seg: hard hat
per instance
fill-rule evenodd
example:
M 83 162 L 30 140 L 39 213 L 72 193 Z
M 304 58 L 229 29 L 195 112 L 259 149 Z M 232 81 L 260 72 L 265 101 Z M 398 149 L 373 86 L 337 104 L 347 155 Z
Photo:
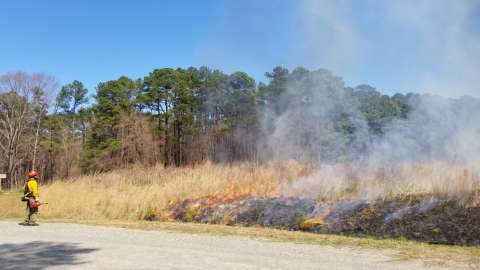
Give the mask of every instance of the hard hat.
M 39 201 L 33 201 L 30 206 L 34 208 L 39 207 L 42 203 Z
M 34 177 L 38 176 L 38 174 L 35 170 L 31 170 L 28 174 L 29 177 Z

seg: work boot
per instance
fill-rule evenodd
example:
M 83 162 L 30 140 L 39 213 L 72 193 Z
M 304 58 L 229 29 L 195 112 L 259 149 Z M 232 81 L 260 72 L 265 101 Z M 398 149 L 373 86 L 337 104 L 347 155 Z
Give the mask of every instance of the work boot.
M 20 223 L 17 225 L 28 226 L 29 222 L 25 221 Z
M 39 224 L 33 221 L 29 222 L 27 226 L 39 226 Z

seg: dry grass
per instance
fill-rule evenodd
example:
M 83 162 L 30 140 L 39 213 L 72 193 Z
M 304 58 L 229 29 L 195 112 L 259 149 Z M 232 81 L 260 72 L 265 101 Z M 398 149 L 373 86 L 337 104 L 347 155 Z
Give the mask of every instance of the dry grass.
M 18 192 L 0 192 L 0 218 L 6 218 L 13 217 L 17 218 L 23 216 L 23 215 L 25 211 L 25 203 L 21 202 L 20 199 L 22 193 Z
M 65 181 L 56 181 L 50 185 L 41 187 L 41 199 L 50 203 L 41 208 L 41 217 L 50 218 L 112 219 L 134 220 L 147 219 L 153 216 L 162 219 L 168 206 L 180 200 L 204 197 L 211 197 L 226 201 L 249 196 L 269 197 L 274 196 L 281 182 L 295 179 L 311 173 L 312 167 L 290 162 L 281 164 L 271 163 L 260 166 L 248 163 L 238 164 L 230 166 L 224 165 L 216 165 L 208 163 L 191 167 L 173 168 L 166 168 L 159 166 L 152 168 L 142 168 L 138 167 L 120 170 L 109 173 L 82 177 Z M 20 215 L 22 205 L 16 196 L 15 200 L 1 199 L 2 208 L 6 207 L 10 209 L 7 213 L 1 212 L 0 216 L 9 217 Z
M 373 199 L 426 194 L 438 196 L 477 192 L 474 203 L 480 206 L 480 184 L 479 175 L 471 168 L 441 163 L 434 163 L 417 165 L 364 167 L 353 164 L 324 165 L 319 167 L 292 162 L 276 163 L 271 162 L 260 166 L 250 163 L 242 163 L 231 165 L 218 165 L 210 163 L 194 166 L 178 168 L 165 168 L 161 166 L 150 168 L 135 167 L 119 170 L 109 173 L 87 176 L 55 182 L 47 186 L 41 186 L 42 200 L 51 203 L 41 208 L 41 216 L 47 218 L 68 218 L 96 220 L 105 219 L 131 220 L 146 219 L 164 219 L 168 217 L 168 208 L 173 204 L 186 199 L 212 198 L 218 202 L 226 202 L 250 196 L 266 197 L 283 196 L 305 196 L 324 201 L 335 201 L 347 199 Z M 12 193 L 0 197 L 0 217 L 18 217 L 23 215 L 24 205 L 19 202 L 19 193 Z
M 419 195 L 426 195 L 438 197 L 454 197 L 459 199 L 466 198 L 465 194 L 476 194 L 476 201 L 467 201 L 480 206 L 480 176 L 477 168 L 460 165 L 456 165 L 440 162 L 432 162 L 427 164 L 371 164 L 367 166 L 356 164 L 347 164 L 325 165 L 321 166 L 312 174 L 301 178 L 296 181 L 282 184 L 279 194 L 286 196 L 302 196 L 324 201 L 355 200 L 367 200 L 403 198 Z M 467 199 L 472 200 L 471 195 Z
M 177 202 L 188 199 L 211 198 L 226 202 L 250 196 L 268 197 L 283 196 L 309 196 L 319 200 L 373 199 L 424 194 L 430 194 L 434 196 L 457 195 L 467 192 L 476 192 L 477 204 L 480 199 L 480 181 L 475 169 L 462 166 L 438 163 L 383 167 L 364 167 L 352 164 L 341 164 L 317 167 L 291 162 L 269 163 L 260 166 L 249 163 L 230 165 L 217 165 L 210 163 L 190 167 L 174 168 L 166 168 L 159 166 L 152 168 L 133 167 L 109 173 L 94 175 L 59 181 L 41 188 L 42 199 L 50 204 L 41 208 L 41 218 L 45 220 L 70 220 L 77 223 L 82 221 L 99 224 L 110 224 L 132 228 L 169 230 L 259 237 L 275 240 L 317 244 L 338 245 L 393 249 L 399 251 L 399 255 L 407 258 L 421 257 L 426 260 L 436 257 L 441 253 L 453 260 L 462 257 L 464 262 L 471 262 L 472 258 L 478 258 L 478 248 L 436 246 L 400 240 L 377 240 L 362 238 L 346 238 L 342 236 L 319 235 L 255 228 L 234 228 L 221 226 L 150 222 L 139 221 L 155 215 L 159 219 L 168 217 L 169 207 Z M 0 218 L 20 218 L 24 213 L 24 204 L 19 201 L 20 192 L 2 192 L 0 196 Z

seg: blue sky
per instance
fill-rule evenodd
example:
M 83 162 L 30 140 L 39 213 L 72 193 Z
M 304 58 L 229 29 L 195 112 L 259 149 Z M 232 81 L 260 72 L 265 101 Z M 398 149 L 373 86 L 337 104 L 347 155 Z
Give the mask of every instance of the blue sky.
M 326 68 L 343 77 L 347 85 L 370 84 L 385 93 L 416 91 L 455 96 L 466 94 L 480 96 L 480 60 L 480 2 L 472 0 L 436 0 L 403 1 L 307 0 L 235 1 L 231 0 L 175 1 L 52 0 L 48 1 L 29 0 L 19 1 L 0 0 L 0 74 L 14 70 L 39 71 L 51 74 L 64 84 L 76 79 L 82 81 L 92 92 L 97 83 L 126 75 L 133 78 L 143 77 L 156 67 L 182 67 L 206 65 L 226 72 L 245 71 L 258 80 L 265 80 L 263 74 L 279 64 L 289 68 L 301 66 L 311 69 Z

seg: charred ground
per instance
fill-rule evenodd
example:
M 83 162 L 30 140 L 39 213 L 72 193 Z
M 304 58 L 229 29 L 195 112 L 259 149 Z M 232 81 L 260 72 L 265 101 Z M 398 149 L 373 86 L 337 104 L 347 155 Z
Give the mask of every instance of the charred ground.
M 250 226 L 261 226 L 292 230 L 298 230 L 319 233 L 327 233 L 351 235 L 366 235 L 381 238 L 404 238 L 432 243 L 472 245 L 480 245 L 480 206 L 473 204 L 463 204 L 456 198 L 435 198 L 431 196 L 423 195 L 388 200 L 364 201 L 345 201 L 333 203 L 317 202 L 313 200 L 289 197 L 263 198 L 252 197 L 225 203 L 217 204 L 213 198 L 205 198 L 197 200 L 185 200 L 172 207 L 172 217 L 177 221 Z M 478 198 L 478 194 L 466 194 L 471 199 Z M 154 217 L 145 217 L 149 219 Z

